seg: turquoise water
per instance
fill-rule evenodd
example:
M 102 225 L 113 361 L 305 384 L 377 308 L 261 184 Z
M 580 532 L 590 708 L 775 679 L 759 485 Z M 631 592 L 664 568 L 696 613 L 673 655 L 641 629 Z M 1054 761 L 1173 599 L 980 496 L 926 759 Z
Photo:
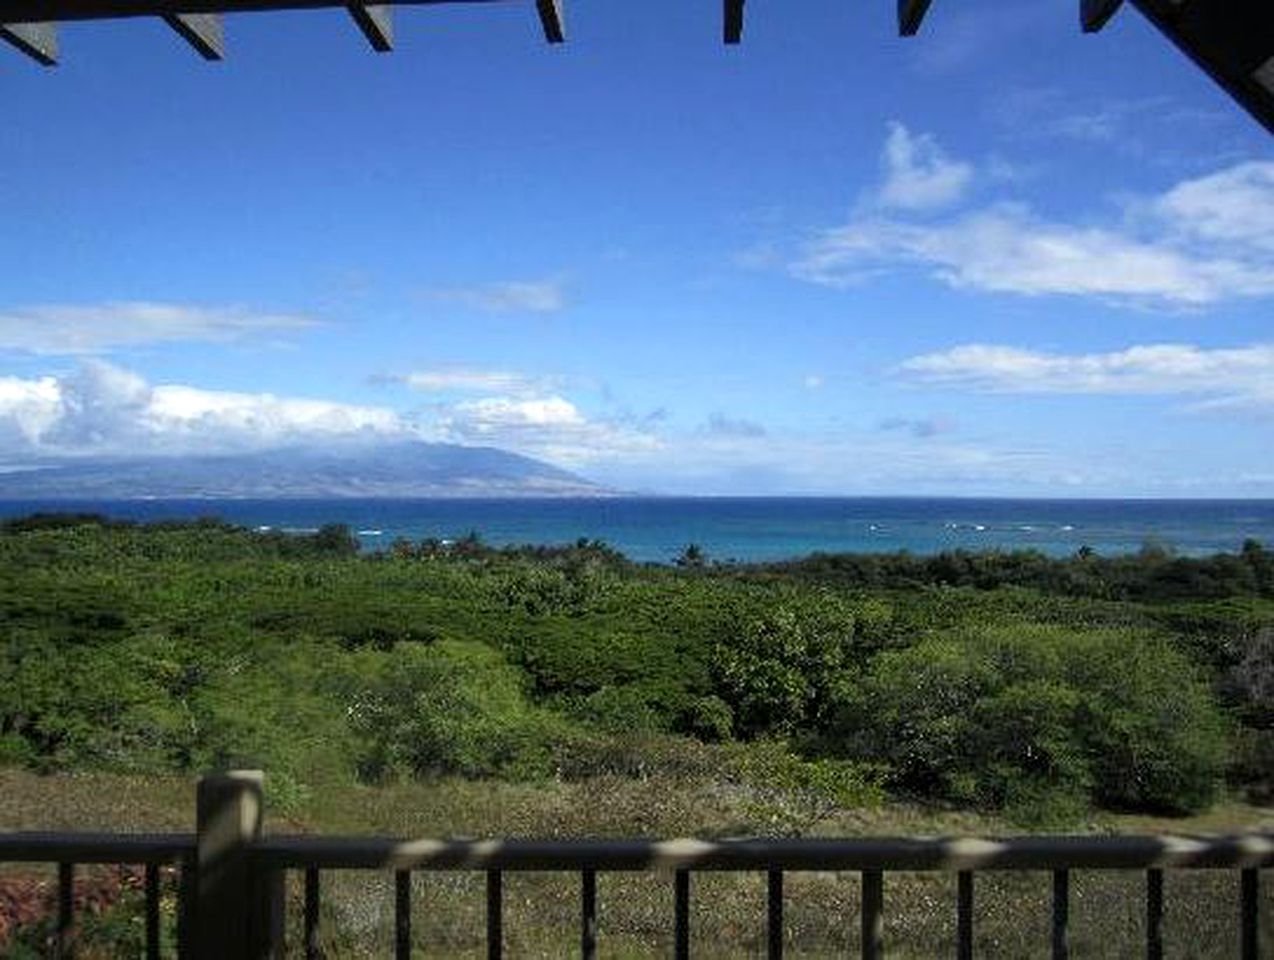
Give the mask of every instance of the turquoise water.
M 1274 501 L 1036 500 L 908 498 L 618 498 L 533 500 L 240 500 L 0 502 L 0 516 L 17 516 L 39 510 L 85 510 L 138 520 L 214 515 L 246 526 L 303 532 L 333 521 L 351 526 L 369 550 L 387 546 L 396 538 L 457 538 L 474 529 L 490 544 L 571 542 L 580 538 L 601 539 L 638 561 L 668 562 L 694 541 L 714 559 L 765 560 L 794 557 L 816 552 L 874 552 L 904 550 L 926 554 L 948 549 L 1036 549 L 1052 555 L 1069 555 L 1085 544 L 1106 555 L 1135 552 L 1150 540 L 1189 556 L 1238 549 L 1248 536 L 1274 546 Z

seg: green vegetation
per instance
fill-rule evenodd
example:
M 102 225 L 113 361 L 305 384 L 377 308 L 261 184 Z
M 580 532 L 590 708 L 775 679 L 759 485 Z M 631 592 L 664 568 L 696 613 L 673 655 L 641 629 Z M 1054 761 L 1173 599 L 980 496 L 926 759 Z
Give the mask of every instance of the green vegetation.
M 347 529 L 333 526 L 307 537 L 252 532 L 212 520 L 142 525 L 50 514 L 9 521 L 0 528 L 0 762 L 36 770 L 191 771 L 226 765 L 263 766 L 281 802 L 294 804 L 317 784 L 390 782 L 447 775 L 526 782 L 702 768 L 759 788 L 787 782 L 821 811 L 829 798 L 865 802 L 887 793 L 1005 812 L 1028 824 L 1072 821 L 1094 806 L 1181 814 L 1203 810 L 1227 787 L 1268 799 L 1274 746 L 1274 557 L 1251 541 L 1237 554 L 1191 561 L 1150 549 L 1135 557 L 1053 560 L 1032 553 L 815 557 L 789 564 L 712 566 L 701 555 L 674 568 L 638 567 L 601 543 L 496 550 L 472 535 L 455 543 L 400 541 L 383 554 L 361 555 Z M 788 832 L 813 828 L 820 816 L 781 820 Z
M 343 527 L 304 537 L 252 532 L 213 520 L 140 526 L 88 516 L 38 516 L 0 524 L 0 789 L 6 797 L 0 827 L 159 829 L 188 826 L 191 776 L 214 766 L 264 767 L 273 828 L 409 834 L 610 835 L 996 832 L 1019 829 L 1163 829 L 1168 815 L 1184 830 L 1245 826 L 1274 792 L 1274 564 L 1264 547 L 1249 541 L 1237 554 L 1188 561 L 1151 549 L 1136 557 L 1050 559 L 1030 553 L 817 557 L 780 565 L 717 565 L 690 548 L 673 567 L 636 566 L 600 542 L 492 550 L 473 534 L 454 543 L 400 541 L 382 554 L 363 555 Z M 607 878 L 603 931 L 618 957 L 667 951 L 666 878 Z M 1003 876 L 980 886 L 982 953 L 1015 957 L 1037 952 L 1046 934 L 1019 919 L 1046 916 L 1046 890 L 1028 876 Z M 510 946 L 527 955 L 560 955 L 577 906 L 570 878 L 512 878 Z M 791 944 L 813 955 L 844 953 L 856 889 L 842 877 L 820 874 L 792 878 Z M 950 877 L 896 877 L 890 892 L 908 903 L 889 933 L 901 956 L 930 956 L 950 950 Z M 733 905 L 701 914 L 696 936 L 731 956 L 758 948 L 763 912 L 756 877 L 703 877 L 695 894 Z M 432 879 L 422 945 L 449 956 L 481 952 L 480 898 L 470 878 Z M 385 946 L 366 918 L 383 915 L 382 888 L 362 877 L 338 878 L 325 901 L 331 955 L 361 956 Z M 1173 921 L 1190 955 L 1225 954 L 1229 881 L 1190 877 L 1192 912 Z M 1077 926 L 1076 938 L 1133 948 L 1135 895 L 1109 874 L 1087 880 L 1101 909 Z M 137 937 L 138 908 L 127 881 L 104 879 L 117 904 L 82 930 L 108 956 Z M 39 952 L 43 929 L 35 922 L 9 944 Z

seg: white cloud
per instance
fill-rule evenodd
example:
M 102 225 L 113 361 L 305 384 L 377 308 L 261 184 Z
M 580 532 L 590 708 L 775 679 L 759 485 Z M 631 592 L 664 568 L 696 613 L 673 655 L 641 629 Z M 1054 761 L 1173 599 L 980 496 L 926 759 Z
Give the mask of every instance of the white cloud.
M 412 430 L 392 410 L 319 400 L 206 390 L 184 385 L 151 385 L 134 373 L 98 360 L 87 360 L 71 374 L 28 380 L 12 377 L 0 377 L 0 455 L 15 458 L 45 456 L 211 453 L 340 438 L 411 435 Z
M 1212 174 L 1178 184 L 1156 201 L 1155 212 L 1186 240 L 1235 246 L 1263 252 L 1274 257 L 1274 162 L 1245 162 Z
M 632 456 L 658 451 L 662 444 L 655 435 L 618 420 L 588 418 L 573 402 L 557 395 L 535 397 L 491 397 L 463 401 L 440 409 L 437 413 L 437 426 L 442 437 L 453 442 L 500 447 L 566 465 L 577 466 L 605 460 L 615 462 Z
M 902 123 L 894 122 L 889 125 L 889 131 L 882 153 L 884 179 L 877 198 L 882 205 L 907 210 L 920 210 L 944 206 L 958 199 L 963 193 L 972 179 L 971 165 L 949 159 L 930 135 L 912 134 Z
M 163 434 L 194 437 L 206 434 L 244 438 L 254 444 L 275 444 L 298 440 L 371 434 L 386 435 L 406 434 L 408 429 L 395 412 L 386 408 L 347 404 L 315 399 L 280 397 L 268 393 L 254 394 L 202 390 L 186 386 L 168 385 L 155 388 L 148 414 L 155 430 Z
M 806 389 L 813 390 L 821 389 L 825 382 L 825 378 L 819 374 L 809 374 L 804 377 L 803 383 Z
M 1055 354 L 999 345 L 967 344 L 945 351 L 912 357 L 898 366 L 896 373 L 909 380 L 930 385 L 989 393 L 1145 395 L 1188 395 L 1205 397 L 1194 405 L 1198 409 L 1231 409 L 1268 406 L 1274 410 L 1274 344 L 1257 344 L 1244 347 L 1209 349 L 1187 344 L 1159 344 L 1135 346 L 1122 351 L 1082 354 Z
M 866 212 L 842 226 L 821 231 L 788 267 L 798 279 L 834 287 L 848 286 L 885 271 L 916 267 L 953 288 L 1027 295 L 1074 295 L 1133 304 L 1197 307 L 1232 298 L 1274 295 L 1274 161 L 1244 163 L 1176 185 L 1160 195 L 1126 202 L 1114 216 L 1087 221 L 1046 219 L 1021 203 L 998 202 L 937 217 L 899 217 Z M 920 189 L 915 197 L 944 196 L 942 184 L 953 180 L 950 174 Z M 893 204 L 916 213 L 924 204 Z M 891 130 L 885 154 L 900 130 Z
M 114 302 L 98 304 L 46 304 L 0 311 L 0 350 L 13 350 L 42 355 L 91 355 L 126 347 L 165 342 L 230 342 L 263 334 L 293 332 L 317 325 L 314 319 L 301 315 L 260 312 L 237 307 L 208 307 L 152 302 Z
M 455 412 L 461 414 L 481 431 L 528 427 L 538 428 L 576 426 L 584 422 L 584 418 L 574 404 L 558 396 L 530 399 L 515 399 L 496 397 L 461 402 L 451 409 Z
M 529 312 L 534 313 L 553 313 L 562 310 L 566 304 L 564 285 L 560 279 L 551 278 L 531 281 L 507 281 L 482 285 L 436 288 L 428 292 L 435 298 L 459 303 L 475 309 L 495 313 Z
M 0 456 L 6 451 L 25 449 L 37 443 L 40 436 L 51 428 L 58 420 L 60 407 L 60 385 L 56 378 L 48 376 L 33 380 L 0 376 Z
M 1145 242 L 1116 229 L 1052 223 L 1038 219 L 1023 207 L 1005 205 L 970 214 L 944 224 L 918 224 L 879 219 L 861 221 L 824 233 L 792 269 L 799 278 L 830 286 L 849 286 L 869 273 L 911 263 L 927 269 L 932 277 L 956 288 L 1033 295 L 1054 294 L 1095 296 L 1114 300 L 1167 303 L 1182 306 L 1201 306 L 1231 296 L 1260 296 L 1274 293 L 1274 263 L 1239 251 L 1237 256 L 1194 254 L 1162 240 Z
M 485 370 L 470 368 L 442 368 L 444 369 L 414 371 L 404 375 L 385 378 L 423 392 L 474 392 L 501 393 L 521 395 L 540 393 L 556 382 L 556 378 L 537 377 L 506 371 Z
M 514 373 L 490 377 L 471 370 L 449 382 L 463 390 L 487 387 L 527 387 L 527 391 L 430 404 L 409 421 L 393 409 L 263 393 L 217 391 L 184 384 L 150 384 L 135 373 L 99 360 L 86 358 L 70 373 L 31 379 L 0 377 L 0 468 L 40 459 L 86 455 L 131 455 L 212 453 L 271 448 L 304 443 L 409 438 L 498 447 L 572 466 L 651 455 L 662 448 L 654 429 L 657 417 L 638 424 L 624 418 L 591 418 L 569 399 L 553 393 L 530 392 L 537 381 Z

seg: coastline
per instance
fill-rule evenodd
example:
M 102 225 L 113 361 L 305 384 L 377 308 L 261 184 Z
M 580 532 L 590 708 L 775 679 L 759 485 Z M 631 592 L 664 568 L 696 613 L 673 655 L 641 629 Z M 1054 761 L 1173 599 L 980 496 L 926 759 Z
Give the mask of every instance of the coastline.
M 178 520 L 212 516 L 253 529 L 306 531 L 334 522 L 350 527 L 367 551 L 387 548 L 396 540 L 457 539 L 475 531 L 490 546 L 571 544 L 581 540 L 600 541 L 638 563 L 672 563 L 690 543 L 699 546 L 708 560 L 747 563 L 797 560 L 816 554 L 885 554 L 901 552 L 924 556 L 956 551 L 1004 553 L 1025 550 L 1060 559 L 1085 548 L 1104 556 L 1133 555 L 1148 545 L 1178 555 L 1195 557 L 1239 550 L 1247 538 L 1274 544 L 1274 500 L 1031 499 L 888 497 L 684 497 L 646 496 L 406 498 L 201 498 L 104 500 L 51 498 L 0 500 L 0 519 L 40 512 L 95 513 L 131 521 Z

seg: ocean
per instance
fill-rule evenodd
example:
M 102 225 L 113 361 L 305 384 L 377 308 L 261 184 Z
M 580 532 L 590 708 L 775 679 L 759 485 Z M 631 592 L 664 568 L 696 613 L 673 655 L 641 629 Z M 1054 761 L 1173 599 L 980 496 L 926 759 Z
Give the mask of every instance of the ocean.
M 245 526 L 295 532 L 311 531 L 326 523 L 347 523 L 367 550 L 386 548 L 398 537 L 454 539 L 475 531 L 491 545 L 568 543 L 581 538 L 602 540 L 639 562 L 670 563 L 689 543 L 696 543 L 714 560 L 762 561 L 797 557 L 816 552 L 909 552 L 927 554 L 951 549 L 994 550 L 1034 549 L 1053 556 L 1067 556 L 1086 544 L 1104 556 L 1135 552 L 1150 542 L 1187 556 L 1238 550 L 1246 537 L 1274 546 L 1274 500 L 1037 500 L 925 498 L 725 498 L 637 497 L 605 499 L 262 500 L 0 501 L 0 516 L 18 516 L 37 511 L 87 511 L 136 520 L 214 516 Z

